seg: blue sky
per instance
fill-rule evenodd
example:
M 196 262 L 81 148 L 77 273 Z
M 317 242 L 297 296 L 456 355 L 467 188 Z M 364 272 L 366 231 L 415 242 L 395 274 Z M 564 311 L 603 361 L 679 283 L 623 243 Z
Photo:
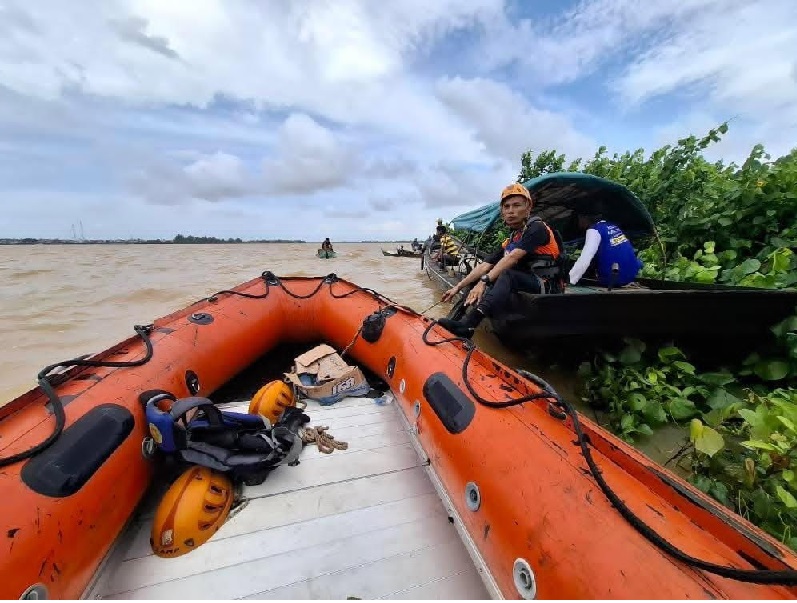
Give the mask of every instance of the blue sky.
M 88 238 L 171 237 L 178 233 L 242 238 L 381 239 L 424 237 L 434 223 L 490 201 L 518 172 L 521 152 L 554 148 L 573 157 L 591 155 L 600 144 L 614 151 L 643 147 L 646 151 L 733 118 L 727 138 L 712 151 L 713 157 L 739 161 L 759 142 L 775 157 L 797 146 L 797 3 L 792 0 L 575 0 L 571 1 L 469 0 L 324 1 L 186 0 L 83 0 L 79 2 L 0 0 L 0 236 L 68 237 L 79 219 Z

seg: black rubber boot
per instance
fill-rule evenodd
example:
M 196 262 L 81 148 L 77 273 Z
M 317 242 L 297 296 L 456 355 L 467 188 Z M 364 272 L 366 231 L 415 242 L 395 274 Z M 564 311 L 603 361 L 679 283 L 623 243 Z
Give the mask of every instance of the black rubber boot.
M 471 338 L 485 315 L 476 308 L 471 308 L 461 321 L 443 318 L 437 322 L 456 336 L 460 337 Z

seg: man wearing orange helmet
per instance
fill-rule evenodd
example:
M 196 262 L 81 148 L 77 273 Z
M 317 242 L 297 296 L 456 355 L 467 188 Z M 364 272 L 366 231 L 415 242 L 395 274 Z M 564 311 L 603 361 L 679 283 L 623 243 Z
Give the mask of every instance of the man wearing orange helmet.
M 515 183 L 506 187 L 501 194 L 500 209 L 502 218 L 511 231 L 501 248 L 472 270 L 470 274 L 443 294 L 442 301 L 448 301 L 468 286 L 474 285 L 464 303 L 470 308 L 462 320 L 440 319 L 439 323 L 457 336 L 470 337 L 485 316 L 498 316 L 505 310 L 512 292 L 549 293 L 561 291 L 563 286 L 559 260 L 562 252 L 561 243 L 552 229 L 540 219 L 530 217 L 533 201 L 529 191 L 521 184 Z

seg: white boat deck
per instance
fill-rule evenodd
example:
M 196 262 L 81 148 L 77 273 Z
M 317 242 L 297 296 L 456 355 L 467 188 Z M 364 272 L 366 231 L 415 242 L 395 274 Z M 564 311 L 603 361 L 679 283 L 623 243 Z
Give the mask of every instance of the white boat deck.
M 397 405 L 379 406 L 367 398 L 348 398 L 331 407 L 321 407 L 311 400 L 306 411 L 311 418 L 309 426 L 326 425 L 335 439 L 349 442 L 348 450 L 322 454 L 313 446 L 305 446 L 298 466 L 277 468 L 261 485 L 243 489 L 248 504 L 226 522 L 210 541 L 188 554 L 174 559 L 162 559 L 153 554 L 149 544 L 151 521 L 159 497 L 153 496 L 123 534 L 88 597 L 94 598 L 127 599 L 486 599 L 490 596 L 434 488 L 421 459 L 415 449 Z M 246 405 L 226 408 L 246 411 Z

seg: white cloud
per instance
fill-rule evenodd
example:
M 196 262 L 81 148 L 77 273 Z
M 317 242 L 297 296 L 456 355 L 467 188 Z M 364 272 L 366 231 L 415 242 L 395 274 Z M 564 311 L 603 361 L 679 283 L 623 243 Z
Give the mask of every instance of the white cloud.
M 135 213 L 158 220 L 160 229 L 229 229 L 264 236 L 252 224 L 267 223 L 293 239 L 375 232 L 414 234 L 442 218 L 490 201 L 516 175 L 521 152 L 553 147 L 572 156 L 590 155 L 599 143 L 620 151 L 656 140 L 668 141 L 739 114 L 719 152 L 736 153 L 752 140 L 780 152 L 797 138 L 795 6 L 791 0 L 690 0 L 644 3 L 634 0 L 583 0 L 559 15 L 534 19 L 532 3 L 497 0 L 292 1 L 266 0 L 86 0 L 79 2 L 0 0 L 0 184 L 0 204 L 6 207 L 65 194 L 71 216 L 85 214 L 99 202 L 114 209 L 103 223 L 106 229 L 114 216 L 145 234 L 152 224 Z M 31 225 L 29 212 L 4 212 L 4 219 Z M 595 99 L 611 107 L 596 112 Z
M 354 151 L 350 146 L 341 144 L 333 133 L 305 114 L 291 114 L 280 128 L 276 147 L 279 154 L 278 158 L 264 160 L 264 184 L 271 193 L 310 193 L 318 189 L 333 188 L 345 184 L 357 166 L 357 159 Z
M 505 84 L 488 79 L 478 78 L 467 80 L 458 77 L 442 79 L 437 86 L 438 97 L 462 118 L 467 127 L 474 131 L 476 139 L 483 143 L 488 154 L 516 162 L 522 153 L 530 148 L 543 149 L 553 148 L 576 155 L 590 152 L 596 148 L 595 143 L 579 133 L 564 115 L 532 106 L 525 98 Z
M 771 0 L 759 2 L 718 6 L 716 10 L 699 12 L 687 20 L 683 20 L 667 40 L 633 59 L 616 85 L 618 92 L 629 103 L 637 104 L 647 99 L 682 89 L 693 84 L 701 84 L 707 89 L 714 104 L 748 111 L 793 108 L 797 105 L 797 83 L 793 76 L 797 55 L 797 5 L 790 1 Z

